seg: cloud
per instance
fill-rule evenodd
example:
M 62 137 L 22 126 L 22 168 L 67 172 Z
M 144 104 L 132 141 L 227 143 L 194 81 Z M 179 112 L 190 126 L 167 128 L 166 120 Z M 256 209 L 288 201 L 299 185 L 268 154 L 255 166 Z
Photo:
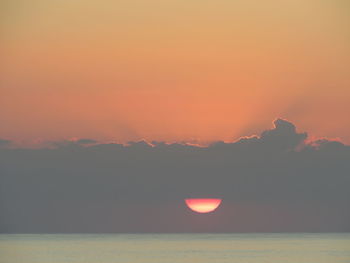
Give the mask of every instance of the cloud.
M 2 147 L 6 147 L 10 145 L 11 143 L 11 141 L 9 140 L 4 139 L 0 139 L 0 149 Z
M 96 140 L 90 139 L 80 139 L 76 141 L 77 144 L 82 145 L 90 145 L 98 143 Z
M 274 129 L 269 130 L 265 131 L 261 134 L 260 141 L 264 144 L 276 149 L 283 150 L 295 150 L 297 146 L 303 143 L 307 137 L 307 133 L 297 133 L 296 128 L 293 124 L 285 120 L 281 119 L 277 119 L 274 123 Z
M 92 140 L 85 139 L 67 143 L 57 143 L 55 148 L 45 149 L 3 149 L 0 153 L 0 232 L 179 232 L 214 231 L 218 232 L 245 231 L 350 231 L 350 210 L 348 205 L 350 201 L 350 147 L 339 142 L 324 140 L 306 143 L 307 134 L 298 132 L 293 124 L 285 120 L 277 119 L 272 129 L 263 132 L 260 136 L 245 137 L 233 143 L 217 142 L 207 147 L 201 147 L 176 143 L 169 144 L 164 142 L 131 142 L 127 145 L 117 144 L 100 144 Z M 213 214 L 203 216 L 212 223 L 205 224 L 184 206 L 183 199 L 189 197 L 219 197 L 224 199 L 222 206 Z
M 49 145 L 55 147 L 55 148 L 66 147 L 75 147 L 86 146 L 90 146 L 98 144 L 98 141 L 91 139 L 86 138 L 83 138 L 79 139 L 73 139 L 69 140 L 57 141 L 49 142 Z

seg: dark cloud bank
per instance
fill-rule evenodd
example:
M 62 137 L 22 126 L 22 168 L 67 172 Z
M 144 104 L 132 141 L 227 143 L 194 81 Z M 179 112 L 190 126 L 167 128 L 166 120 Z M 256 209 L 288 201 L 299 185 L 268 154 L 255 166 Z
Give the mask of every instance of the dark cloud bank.
M 291 232 L 300 231 L 315 232 L 336 231 L 341 232 L 350 230 L 350 147 L 334 141 L 322 140 L 306 144 L 307 133 L 297 133 L 294 125 L 284 120 L 275 120 L 275 127 L 262 133 L 260 137 L 243 138 L 233 143 L 217 142 L 206 148 L 179 144 L 134 142 L 127 146 L 119 144 L 99 144 L 92 140 L 81 140 L 74 143 L 56 143 L 54 149 L 12 149 L 5 146 L 10 143 L 4 140 L 0 152 L 0 232 L 191 232 Z M 185 207 L 183 199 L 189 197 L 223 197 L 223 203 L 214 214 L 196 214 Z

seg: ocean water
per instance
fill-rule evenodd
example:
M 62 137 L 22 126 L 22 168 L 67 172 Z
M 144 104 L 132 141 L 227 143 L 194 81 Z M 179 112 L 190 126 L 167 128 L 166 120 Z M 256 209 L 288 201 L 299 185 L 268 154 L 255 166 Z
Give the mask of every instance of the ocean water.
M 228 262 L 233 263 L 350 263 L 350 234 L 308 234 L 297 233 L 293 234 L 46 234 L 42 235 L 22 234 L 9 235 L 5 234 L 0 235 L 0 263 L 6 263 L 180 263 L 224 263 Z

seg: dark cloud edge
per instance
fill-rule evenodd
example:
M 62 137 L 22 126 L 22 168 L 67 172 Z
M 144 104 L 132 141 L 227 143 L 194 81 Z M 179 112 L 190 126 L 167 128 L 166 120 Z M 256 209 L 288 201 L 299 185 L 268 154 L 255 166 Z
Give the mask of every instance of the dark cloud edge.
M 85 147 L 96 147 L 109 145 L 127 149 L 128 148 L 164 148 L 168 147 L 200 149 L 219 148 L 227 148 L 231 146 L 260 142 L 261 143 L 276 143 L 287 148 L 286 150 L 293 151 L 299 151 L 305 149 L 314 149 L 329 148 L 350 147 L 350 146 L 345 144 L 339 139 L 332 139 L 324 137 L 313 140 L 308 140 L 308 135 L 306 132 L 298 133 L 295 125 L 291 122 L 284 118 L 278 118 L 273 121 L 273 128 L 265 130 L 259 135 L 254 135 L 244 136 L 232 141 L 225 141 L 221 140 L 215 141 L 205 144 L 199 144 L 182 141 L 181 142 L 151 141 L 144 139 L 133 141 L 129 141 L 125 143 L 119 143 L 115 141 L 111 142 L 103 142 L 89 138 L 76 138 L 68 140 L 54 141 L 44 141 L 37 149 L 48 149 Z M 16 143 L 15 141 L 0 138 L 0 149 L 22 149 L 33 148 L 31 147 L 25 147 Z

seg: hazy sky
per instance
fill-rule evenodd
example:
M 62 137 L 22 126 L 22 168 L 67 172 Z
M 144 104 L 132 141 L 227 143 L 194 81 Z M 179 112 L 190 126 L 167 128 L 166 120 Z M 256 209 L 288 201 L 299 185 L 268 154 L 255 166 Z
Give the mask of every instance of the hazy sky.
M 29 141 L 42 140 L 60 140 L 74 137 L 124 141 L 140 139 L 174 141 L 196 141 L 229 140 L 259 132 L 269 127 L 272 120 L 277 117 L 284 117 L 296 123 L 300 130 L 308 130 L 310 136 L 336 138 L 350 144 L 350 124 L 349 120 L 350 104 L 350 4 L 344 0 L 266 0 L 262 1 L 232 0 L 201 1 L 195 0 L 121 0 L 117 1 L 57 0 L 1 0 L 0 50 L 1 54 L 0 75 L 0 138 Z

